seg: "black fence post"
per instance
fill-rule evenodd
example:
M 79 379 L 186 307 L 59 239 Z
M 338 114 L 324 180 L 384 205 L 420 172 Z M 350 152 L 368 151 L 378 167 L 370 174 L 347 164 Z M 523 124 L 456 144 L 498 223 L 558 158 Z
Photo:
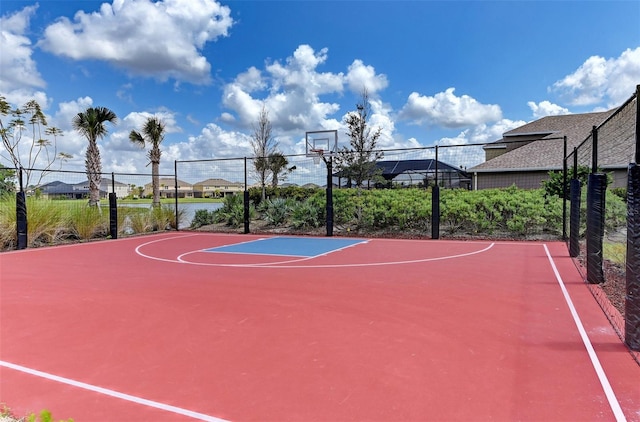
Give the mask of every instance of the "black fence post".
M 625 321 L 625 342 L 629 348 L 636 351 L 640 351 L 640 168 L 637 164 L 633 163 L 629 165 L 628 174 L 627 204 L 628 209 L 627 224 L 626 280 Z
M 113 172 L 111 173 L 112 185 L 112 191 L 109 195 L 109 205 L 110 237 L 113 239 L 117 239 L 118 228 L 117 219 L 117 197 L 115 191 L 115 177 Z
M 640 351 L 640 166 L 640 85 L 636 86 L 636 111 L 635 134 L 635 163 L 629 164 L 628 175 L 627 204 L 627 240 L 626 273 L 625 328 L 625 342 L 631 350 Z
M 179 219 L 179 211 L 178 206 L 179 202 L 178 193 L 179 192 L 178 185 L 178 171 L 177 160 L 174 160 L 174 182 L 175 188 L 174 186 L 175 192 L 174 210 L 175 220 L 175 227 L 176 231 L 179 231 L 180 222 Z
M 593 126 L 592 131 L 592 166 L 591 173 L 597 173 L 598 171 L 598 131 L 596 126 Z
M 563 201 L 562 234 L 562 238 L 565 242 L 567 239 L 567 199 L 569 193 L 568 190 L 568 181 L 567 150 L 567 137 L 566 134 L 563 138 L 563 180 L 562 184 L 563 188 L 562 197 Z
M 580 236 L 580 227 L 581 217 L 580 213 L 581 201 L 581 191 L 582 189 L 580 180 L 576 178 L 571 180 L 570 195 L 570 210 L 569 241 L 569 253 L 571 257 L 578 257 L 580 254 L 580 246 L 579 242 Z
M 605 282 L 603 268 L 603 248 L 604 226 L 605 199 L 606 185 L 606 174 L 590 174 L 588 183 L 587 194 L 587 227 L 586 244 L 587 250 L 587 281 L 590 283 L 601 283 Z
M 438 146 L 436 144 L 435 149 L 435 169 L 434 186 L 432 189 L 432 219 L 431 224 L 432 228 L 431 239 L 439 239 L 440 237 L 440 192 L 438 172 L 439 172 L 438 164 L 439 160 L 438 150 Z
M 244 188 L 243 197 L 244 201 L 243 203 L 244 209 L 243 207 L 244 217 L 244 234 L 250 233 L 250 205 L 249 201 L 250 201 L 249 193 L 247 185 L 247 157 L 244 157 Z
M 326 236 L 330 237 L 333 236 L 334 211 L 333 204 L 333 170 L 332 157 L 330 156 L 325 160 L 327 168 L 327 177 L 326 200 Z
M 19 171 L 19 190 L 16 194 L 16 233 L 17 237 L 16 242 L 16 249 L 20 250 L 27 248 L 28 242 L 28 224 L 27 213 L 26 196 L 23 185 L 23 170 L 20 166 Z
M 440 239 L 440 230 L 439 232 L 440 224 L 440 187 L 437 185 L 435 185 L 432 190 L 432 228 L 431 239 Z

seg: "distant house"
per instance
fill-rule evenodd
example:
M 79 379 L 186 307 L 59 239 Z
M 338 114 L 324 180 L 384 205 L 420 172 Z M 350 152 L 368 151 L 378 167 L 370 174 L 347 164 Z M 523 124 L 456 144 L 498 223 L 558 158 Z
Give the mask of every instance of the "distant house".
M 161 198 L 175 198 L 176 194 L 176 180 L 173 178 L 159 178 L 159 192 Z M 190 183 L 178 180 L 178 198 L 189 198 L 193 197 L 193 187 Z M 152 184 L 151 182 L 144 185 L 143 196 L 147 197 L 153 195 Z
M 35 190 L 45 198 L 54 199 L 84 199 L 89 197 L 89 182 L 85 181 L 74 184 L 70 184 L 60 181 L 54 181 L 36 187 Z M 126 184 L 116 181 L 112 183 L 112 179 L 102 178 L 100 185 L 100 199 L 107 199 L 110 192 L 115 192 L 117 198 L 124 198 L 130 194 L 130 186 Z
M 502 139 L 484 146 L 486 162 L 466 170 L 471 174 L 473 189 L 499 188 L 515 185 L 521 188 L 540 188 L 542 181 L 547 180 L 549 171 L 561 171 L 563 167 L 563 137 L 567 136 L 567 147 L 569 153 L 588 137 L 593 127 L 601 124 L 615 112 L 614 109 L 604 112 L 550 116 L 545 117 L 504 133 Z M 598 164 L 606 171 L 613 173 L 614 177 L 613 186 L 626 186 L 626 170 L 633 152 L 631 148 L 619 148 L 614 157 L 610 153 L 606 161 L 602 161 Z
M 390 184 L 405 186 L 427 185 L 435 183 L 436 169 L 437 164 L 438 184 L 443 187 L 450 188 L 459 188 L 470 189 L 471 179 L 467 172 L 459 168 L 454 167 L 441 161 L 437 161 L 433 159 L 415 159 L 413 160 L 386 160 L 376 162 L 376 166 L 381 172 L 381 177 Z M 349 186 L 349 180 L 344 176 L 344 172 L 340 171 L 334 174 L 334 182 L 339 186 Z M 370 181 L 367 186 L 371 185 Z
M 193 193 L 195 198 L 207 198 L 222 197 L 244 191 L 244 183 L 232 182 L 222 179 L 216 178 L 212 178 L 193 184 Z

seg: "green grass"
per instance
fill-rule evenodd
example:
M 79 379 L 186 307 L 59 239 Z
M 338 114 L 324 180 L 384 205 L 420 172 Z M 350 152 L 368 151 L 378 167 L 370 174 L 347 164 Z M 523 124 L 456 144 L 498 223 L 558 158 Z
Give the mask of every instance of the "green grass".
M 109 206 L 103 205 L 99 208 L 89 206 L 85 200 L 51 200 L 33 197 L 28 197 L 27 202 L 27 232 L 28 247 L 43 245 L 48 245 L 70 240 L 87 240 L 97 238 L 106 238 L 109 234 Z M 176 227 L 176 218 L 172 203 L 168 203 L 157 209 L 142 207 L 118 207 L 118 224 L 119 232 L 123 234 L 131 234 L 162 230 Z M 0 196 L 0 250 L 13 248 L 17 244 L 16 221 L 16 200 L 15 195 Z M 179 211 L 180 219 L 185 211 Z
M 624 266 L 626 263 L 626 243 L 614 242 L 603 242 L 603 257 L 608 260 L 617 264 Z
M 44 409 L 37 414 L 35 413 L 31 413 L 24 417 L 18 418 L 7 406 L 3 404 L 0 408 L 0 421 L 5 422 L 53 422 L 55 421 L 50 410 Z M 65 420 L 60 420 L 60 422 L 73 422 L 73 419 L 70 418 Z
M 87 240 L 92 238 L 100 233 L 107 233 L 109 222 L 108 218 L 109 210 L 99 209 L 95 207 L 90 207 L 83 201 L 81 203 L 68 207 L 65 215 L 67 219 L 66 226 L 76 237 L 83 240 Z

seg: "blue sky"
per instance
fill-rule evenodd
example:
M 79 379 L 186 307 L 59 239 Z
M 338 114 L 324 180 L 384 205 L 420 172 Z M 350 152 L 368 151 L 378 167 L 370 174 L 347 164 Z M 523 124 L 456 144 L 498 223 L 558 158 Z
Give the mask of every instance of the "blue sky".
M 90 106 L 106 106 L 118 114 L 119 122 L 100 143 L 104 171 L 149 173 L 145 154 L 127 140 L 130 129 L 140 129 L 147 117 L 157 115 L 165 121 L 168 133 L 163 144 L 162 171 L 171 173 L 174 160 L 251 156 L 251 129 L 263 105 L 268 112 L 280 148 L 286 154 L 304 152 L 304 131 L 338 128 L 341 143 L 347 143 L 342 118 L 355 107 L 364 86 L 368 90 L 373 113 L 370 123 L 383 129 L 380 148 L 394 148 L 496 141 L 506 131 L 546 115 L 585 112 L 613 108 L 626 100 L 640 83 L 640 1 L 280 1 L 146 0 L 85 1 L 43 0 L 39 2 L 3 0 L 0 4 L 0 93 L 15 107 L 35 98 L 45 109 L 49 123 L 65 131 L 57 149 L 74 155 L 63 168 L 83 171 L 85 140 L 71 129 L 72 116 Z M 0 150 L 1 162 L 7 166 L 6 151 Z

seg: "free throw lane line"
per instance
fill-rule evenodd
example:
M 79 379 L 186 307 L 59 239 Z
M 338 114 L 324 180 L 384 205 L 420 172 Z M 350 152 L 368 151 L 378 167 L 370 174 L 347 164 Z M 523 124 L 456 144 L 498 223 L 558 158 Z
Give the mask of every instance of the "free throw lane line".
M 226 420 L 170 405 L 165 404 L 100 387 L 62 377 L 8 362 L 0 361 L 0 366 L 8 368 L 39 377 L 69 385 L 113 397 L 139 404 L 178 414 L 200 420 L 211 422 L 227 422 Z
M 582 340 L 587 351 L 605 394 L 616 419 L 619 422 L 626 422 L 626 418 L 604 371 L 600 363 L 596 353 L 589 339 L 585 329 L 574 306 L 572 301 L 546 244 L 543 244 L 544 248 L 556 278 L 559 284 L 565 300 L 569 308 Z

